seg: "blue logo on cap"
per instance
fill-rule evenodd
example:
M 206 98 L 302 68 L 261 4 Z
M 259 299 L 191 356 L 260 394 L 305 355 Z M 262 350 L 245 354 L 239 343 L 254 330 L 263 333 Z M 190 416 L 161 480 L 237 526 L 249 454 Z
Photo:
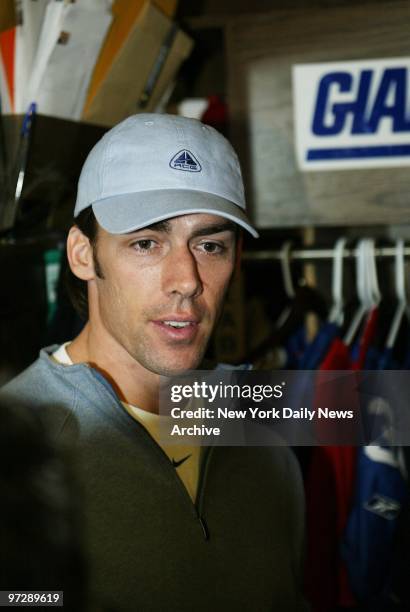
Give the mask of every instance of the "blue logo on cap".
M 170 167 L 177 170 L 181 170 L 191 172 L 200 172 L 202 169 L 200 163 L 190 151 L 184 149 L 180 151 L 171 159 L 170 163 Z

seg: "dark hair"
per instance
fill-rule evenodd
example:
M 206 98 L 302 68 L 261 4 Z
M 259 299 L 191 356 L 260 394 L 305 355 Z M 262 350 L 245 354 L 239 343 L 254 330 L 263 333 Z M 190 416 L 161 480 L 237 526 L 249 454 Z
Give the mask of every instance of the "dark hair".
M 66 288 L 72 304 L 80 318 L 85 321 L 88 319 L 88 299 L 87 282 L 77 277 L 71 270 L 70 266 L 67 264 L 66 275 Z M 94 261 L 95 259 L 95 248 L 97 240 L 98 230 L 98 224 L 91 206 L 89 206 L 79 214 L 74 223 L 89 240 L 93 249 Z

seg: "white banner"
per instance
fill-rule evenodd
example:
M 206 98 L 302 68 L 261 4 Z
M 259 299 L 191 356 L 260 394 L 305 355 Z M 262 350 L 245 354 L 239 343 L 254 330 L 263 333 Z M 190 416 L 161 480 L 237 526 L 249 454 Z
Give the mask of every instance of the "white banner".
M 293 65 L 293 86 L 295 143 L 299 168 L 308 171 L 404 166 L 410 165 L 410 104 L 409 85 L 410 58 L 391 58 L 387 59 L 350 61 Z

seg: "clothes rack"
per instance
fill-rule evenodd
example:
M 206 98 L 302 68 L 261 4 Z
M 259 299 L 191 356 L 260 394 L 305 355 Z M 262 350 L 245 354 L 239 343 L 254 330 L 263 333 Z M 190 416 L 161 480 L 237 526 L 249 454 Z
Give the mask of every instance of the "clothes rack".
M 303 248 L 301 249 L 295 249 L 290 251 L 289 256 L 289 260 L 330 260 L 334 258 L 334 250 L 331 248 Z M 281 260 L 283 257 L 281 250 L 263 250 L 259 251 L 246 251 L 242 254 L 245 261 L 265 260 Z M 386 247 L 375 247 L 375 254 L 377 258 L 388 258 L 395 257 L 396 253 L 396 247 L 392 246 Z M 342 256 L 347 259 L 351 259 L 356 257 L 357 251 L 356 247 L 349 249 L 345 249 Z M 410 246 L 404 247 L 404 257 L 410 257 Z

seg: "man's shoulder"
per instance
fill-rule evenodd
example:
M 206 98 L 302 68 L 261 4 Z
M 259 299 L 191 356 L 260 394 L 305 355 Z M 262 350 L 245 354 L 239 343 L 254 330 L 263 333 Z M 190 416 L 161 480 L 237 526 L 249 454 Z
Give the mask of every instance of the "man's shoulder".
M 16 397 L 20 396 L 22 400 L 26 395 L 30 400 L 34 401 L 39 397 L 37 392 L 50 390 L 50 378 L 55 377 L 55 373 L 48 362 L 51 361 L 49 356 L 56 347 L 52 346 L 41 350 L 39 356 L 34 362 L 18 375 L 1 387 L 0 392 L 0 397 Z
M 23 405 L 36 410 L 43 420 L 49 425 L 52 432 L 56 433 L 61 431 L 63 424 L 67 423 L 76 403 L 76 385 L 71 381 L 67 370 L 52 361 L 50 355 L 56 347 L 52 346 L 41 350 L 39 358 L 26 369 L 6 384 L 0 390 L 0 401 L 9 405 Z

